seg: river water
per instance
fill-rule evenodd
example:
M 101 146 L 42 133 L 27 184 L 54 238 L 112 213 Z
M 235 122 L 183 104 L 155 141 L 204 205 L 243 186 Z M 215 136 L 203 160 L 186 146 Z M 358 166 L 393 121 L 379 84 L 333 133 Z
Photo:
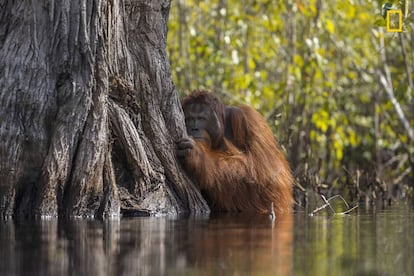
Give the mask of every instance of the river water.
M 348 215 L 330 215 L 324 212 L 310 217 L 304 212 L 298 212 L 284 218 L 278 218 L 274 223 L 267 216 L 217 215 L 201 218 L 125 218 L 107 221 L 91 220 L 0 220 L 0 275 L 201 275 L 414 275 L 414 212 L 413 208 L 401 203 L 381 211 L 366 210 L 360 208 Z

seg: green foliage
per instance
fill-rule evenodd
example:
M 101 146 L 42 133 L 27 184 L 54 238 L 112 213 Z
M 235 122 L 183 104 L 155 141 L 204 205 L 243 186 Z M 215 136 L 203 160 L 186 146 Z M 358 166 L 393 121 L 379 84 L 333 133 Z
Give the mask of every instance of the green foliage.
M 413 78 L 413 32 L 385 33 L 385 22 L 381 15 L 382 1 L 356 0 L 310 1 L 228 0 L 211 0 L 207 1 L 173 0 L 169 26 L 168 48 L 175 83 L 179 91 L 186 93 L 197 88 L 206 88 L 220 94 L 227 102 L 248 104 L 258 109 L 268 120 L 288 154 L 291 164 L 297 175 L 303 174 L 306 168 L 314 168 L 317 173 L 329 183 L 334 179 L 345 182 L 350 171 L 362 169 L 374 171 L 378 169 L 378 157 L 382 149 L 392 150 L 395 155 L 412 151 L 413 145 L 379 79 L 380 72 L 384 72 L 384 64 L 381 59 L 382 51 L 386 54 L 387 65 L 392 75 L 392 83 L 396 99 L 401 105 L 410 123 L 414 125 L 412 82 L 407 79 Z M 392 178 L 410 166 L 406 161 L 399 168 L 388 173 Z M 411 28 L 412 12 L 404 19 L 407 28 Z M 405 1 L 387 1 L 398 6 L 405 5 Z M 386 46 L 381 49 L 379 42 L 383 38 Z M 412 177 L 412 172 L 406 177 Z

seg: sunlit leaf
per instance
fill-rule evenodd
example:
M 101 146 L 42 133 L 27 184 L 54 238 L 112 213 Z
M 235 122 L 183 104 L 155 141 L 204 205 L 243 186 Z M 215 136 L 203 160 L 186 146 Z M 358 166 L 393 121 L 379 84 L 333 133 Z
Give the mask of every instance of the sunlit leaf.
M 335 26 L 332 20 L 326 20 L 325 25 L 326 23 L 326 27 L 329 33 L 333 34 L 335 31 Z
M 329 113 L 324 110 L 320 110 L 319 112 L 315 112 L 312 116 L 312 121 L 318 129 L 319 129 L 323 132 L 326 132 L 328 128 L 329 124 Z
M 248 65 L 251 70 L 254 70 L 256 67 L 256 65 L 253 59 L 249 59 L 248 61 Z
M 383 18 L 377 18 L 374 23 L 374 26 L 379 27 L 385 27 L 386 25 L 386 20 Z
M 304 63 L 303 59 L 300 55 L 296 54 L 294 57 L 294 61 L 297 66 L 302 67 L 303 67 Z

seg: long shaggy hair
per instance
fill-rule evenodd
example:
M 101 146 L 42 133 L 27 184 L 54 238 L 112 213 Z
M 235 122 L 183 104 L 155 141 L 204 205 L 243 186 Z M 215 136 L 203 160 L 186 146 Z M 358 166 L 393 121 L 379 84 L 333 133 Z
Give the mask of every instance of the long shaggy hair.
M 219 149 L 212 149 L 202 141 L 195 141 L 195 145 L 188 156 L 183 160 L 184 167 L 200 188 L 210 206 L 213 211 L 239 211 L 265 213 L 270 213 L 272 204 L 277 215 L 290 211 L 292 203 L 292 176 L 287 161 L 275 140 L 273 134 L 262 116 L 256 111 L 248 106 L 236 107 L 229 107 L 220 102 L 214 95 L 205 91 L 196 91 L 182 101 L 183 108 L 194 103 L 206 103 L 211 107 L 225 126 L 220 144 L 225 145 Z

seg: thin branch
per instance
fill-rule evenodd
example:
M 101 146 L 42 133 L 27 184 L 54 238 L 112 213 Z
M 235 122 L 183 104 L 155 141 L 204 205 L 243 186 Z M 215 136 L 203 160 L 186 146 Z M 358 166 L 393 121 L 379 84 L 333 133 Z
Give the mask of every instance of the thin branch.
M 313 216 L 318 212 L 324 209 L 328 208 L 332 211 L 333 215 L 343 215 L 348 214 L 354 210 L 359 206 L 357 205 L 356 205 L 351 208 L 344 198 L 340 195 L 336 195 L 327 199 L 326 198 L 324 195 L 320 195 L 325 204 L 317 208 L 310 213 L 309 216 Z M 330 201 L 338 197 L 344 202 L 347 208 L 347 210 L 343 212 L 336 212 L 332 206 L 331 207 Z
M 393 105 L 398 117 L 403 125 L 412 143 L 413 141 L 414 143 L 414 132 L 410 125 L 410 122 L 407 120 L 405 115 L 399 103 L 396 99 L 394 93 L 394 92 L 391 81 L 386 78 L 383 73 L 378 71 L 378 75 L 380 79 L 380 81 L 390 100 Z M 384 67 L 388 68 L 388 66 L 384 65 Z
M 407 94 L 411 93 L 411 91 L 413 88 L 413 80 L 411 76 L 411 68 L 409 64 L 408 63 L 408 57 L 406 51 L 404 47 L 403 34 L 401 33 L 399 33 L 399 40 L 402 56 L 402 57 L 404 61 L 407 78 L 408 86 L 407 90 Z
M 387 63 L 385 46 L 383 30 L 380 29 L 381 34 L 380 35 L 380 49 L 384 49 L 380 51 L 381 61 L 383 64 L 384 73 L 377 69 L 377 74 L 379 78 L 381 84 L 388 96 L 390 100 L 393 105 L 398 117 L 406 131 L 409 137 L 411 142 L 414 143 L 414 132 L 410 125 L 410 123 L 407 119 L 399 103 L 396 99 L 394 93 L 394 89 L 392 83 L 392 79 L 391 75 L 390 70 Z

